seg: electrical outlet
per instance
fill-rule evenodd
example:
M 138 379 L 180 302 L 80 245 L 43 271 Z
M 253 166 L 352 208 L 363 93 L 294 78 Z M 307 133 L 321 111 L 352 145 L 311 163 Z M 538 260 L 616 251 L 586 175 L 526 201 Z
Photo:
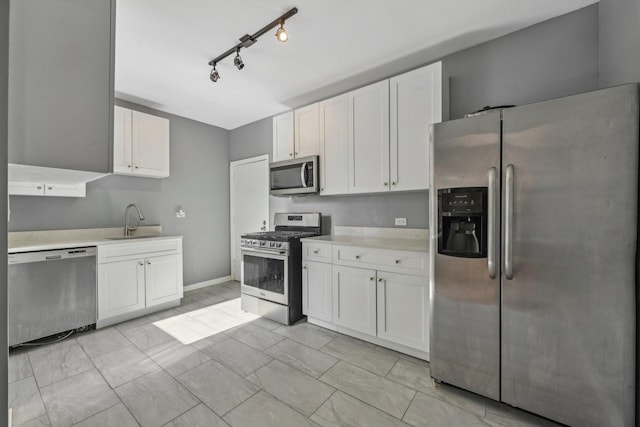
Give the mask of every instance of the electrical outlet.
M 406 218 L 395 218 L 395 225 L 398 226 L 405 226 L 407 225 L 407 221 Z
M 176 213 L 176 217 L 179 218 L 184 218 L 186 217 L 186 213 L 183 209 L 179 209 Z

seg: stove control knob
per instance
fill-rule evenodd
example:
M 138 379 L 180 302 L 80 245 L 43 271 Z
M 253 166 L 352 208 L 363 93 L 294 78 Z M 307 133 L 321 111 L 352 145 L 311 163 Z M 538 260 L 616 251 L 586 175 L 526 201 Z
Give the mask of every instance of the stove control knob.
M 276 246 L 275 242 L 270 242 L 270 247 L 272 248 Z
M 266 242 L 265 241 L 261 241 L 259 244 L 261 247 L 266 245 Z
M 250 243 L 254 246 L 258 243 L 256 242 L 258 241 L 254 240 Z
M 280 248 L 282 247 L 282 243 L 277 243 L 277 247 Z

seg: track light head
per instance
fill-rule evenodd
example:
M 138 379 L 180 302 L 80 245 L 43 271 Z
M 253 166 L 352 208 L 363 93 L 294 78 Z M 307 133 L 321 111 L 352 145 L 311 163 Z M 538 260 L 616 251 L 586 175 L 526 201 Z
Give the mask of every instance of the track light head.
M 210 80 L 215 83 L 216 82 L 220 79 L 220 76 L 217 70 L 216 69 L 216 64 L 214 64 L 210 74 Z
M 280 20 L 280 26 L 277 31 L 275 35 L 279 42 L 284 42 L 288 41 L 288 35 L 283 25 L 284 25 L 284 20 Z
M 245 66 L 242 59 L 239 54 L 240 49 L 238 48 L 236 52 L 236 56 L 234 59 L 234 64 L 238 70 L 242 70 L 244 67 Z

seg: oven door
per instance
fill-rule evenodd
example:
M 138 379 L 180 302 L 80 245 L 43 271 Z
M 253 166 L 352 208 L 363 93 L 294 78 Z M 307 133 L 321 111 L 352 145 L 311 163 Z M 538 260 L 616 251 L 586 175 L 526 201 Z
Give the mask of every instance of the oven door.
M 241 292 L 250 295 L 288 306 L 289 300 L 289 294 L 288 290 L 289 278 L 289 256 L 283 252 L 246 248 L 241 249 L 242 258 L 241 263 Z

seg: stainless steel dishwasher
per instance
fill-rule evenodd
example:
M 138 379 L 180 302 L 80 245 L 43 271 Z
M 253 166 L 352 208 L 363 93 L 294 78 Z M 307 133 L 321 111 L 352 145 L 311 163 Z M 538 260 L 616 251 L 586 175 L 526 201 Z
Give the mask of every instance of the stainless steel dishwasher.
M 84 327 L 96 323 L 96 247 L 83 247 L 67 249 L 8 254 L 8 289 L 9 345 L 12 346 L 59 333 Z

